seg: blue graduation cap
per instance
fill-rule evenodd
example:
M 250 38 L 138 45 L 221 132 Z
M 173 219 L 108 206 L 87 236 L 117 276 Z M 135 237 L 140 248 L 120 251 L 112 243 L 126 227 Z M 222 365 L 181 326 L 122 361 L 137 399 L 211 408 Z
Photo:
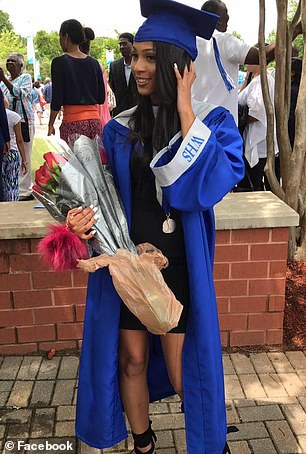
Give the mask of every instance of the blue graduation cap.
M 156 41 L 165 42 L 184 49 L 191 57 L 194 61 L 197 55 L 196 36 L 199 36 L 205 39 L 210 39 L 220 16 L 214 14 L 187 6 L 172 0 L 140 0 L 141 12 L 147 19 L 138 30 L 135 36 L 134 42 Z

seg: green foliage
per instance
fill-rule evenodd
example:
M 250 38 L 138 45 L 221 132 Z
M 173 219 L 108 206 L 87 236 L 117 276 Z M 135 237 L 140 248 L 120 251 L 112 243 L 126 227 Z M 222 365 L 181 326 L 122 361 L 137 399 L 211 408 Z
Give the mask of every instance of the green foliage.
M 26 60 L 26 40 L 11 30 L 3 29 L 0 33 L 0 40 L 1 44 L 0 49 L 0 66 L 5 68 L 6 60 L 7 56 L 12 52 L 17 52 L 23 54 Z
M 267 43 L 272 44 L 270 43 L 275 43 L 276 39 L 276 31 L 274 30 L 272 30 L 269 34 L 267 38 L 266 39 Z
M 102 63 L 105 68 L 106 68 L 106 50 L 113 50 L 114 52 L 114 59 L 117 59 L 121 57 L 121 54 L 119 48 L 118 42 L 118 38 L 106 37 L 102 38 L 101 39 L 101 44 L 102 42 L 101 49 L 101 58 L 99 59 Z
M 53 31 L 49 33 L 43 30 L 39 30 L 34 38 L 34 45 L 37 52 L 37 59 L 41 60 L 42 59 L 47 59 L 52 60 L 53 58 L 62 54 L 62 50 L 59 43 L 59 36 L 57 32 Z
M 296 10 L 298 6 L 298 1 L 296 0 L 289 0 L 288 17 L 288 18 L 290 21 L 292 20 Z M 304 36 L 300 35 L 295 39 L 296 40 L 292 43 L 298 48 L 299 52 L 299 57 L 302 57 L 303 55 L 303 37 Z
M 296 0 L 289 0 L 288 11 L 288 19 L 291 20 L 292 20 L 295 13 L 297 9 L 298 5 L 298 1 Z
M 0 32 L 2 32 L 4 30 L 11 31 L 13 30 L 13 26 L 9 18 L 9 14 L 1 10 L 0 11 Z
M 304 36 L 300 35 L 295 39 L 296 40 L 292 43 L 298 48 L 299 52 L 299 57 L 303 57 L 303 52 L 304 46 L 303 41 L 303 37 Z
M 34 44 L 36 52 L 36 57 L 40 63 L 40 73 L 43 81 L 47 77 L 51 77 L 51 63 L 53 58 L 63 54 L 59 41 L 59 34 L 55 31 L 48 32 L 41 30 L 36 33 L 34 40 Z M 0 66 L 5 68 L 6 59 L 10 52 L 18 52 L 24 55 L 26 60 L 26 39 L 18 35 L 13 31 L 13 27 L 10 21 L 9 16 L 6 12 L 0 10 Z M 91 43 L 90 54 L 106 67 L 106 49 L 112 49 L 114 52 L 114 59 L 120 58 L 121 55 L 119 50 L 118 41 L 119 32 L 116 30 L 117 38 L 109 37 L 98 37 Z M 33 76 L 33 64 L 27 64 L 27 71 Z
M 53 58 L 62 54 L 63 53 L 59 43 L 59 36 L 57 32 L 52 32 L 48 33 L 42 30 L 37 32 L 34 41 L 35 48 L 37 52 L 37 57 L 40 61 L 40 72 L 43 80 L 51 75 L 51 62 Z M 121 57 L 117 38 L 103 37 L 96 37 L 95 40 L 91 43 L 90 54 L 106 67 L 106 49 L 114 49 L 114 59 Z
M 234 36 L 242 41 L 244 41 L 242 38 L 241 34 L 237 33 L 239 32 L 233 31 L 232 34 Z
M 48 76 L 50 79 L 51 71 L 51 62 L 52 60 L 46 57 L 42 57 L 44 58 L 40 59 L 40 73 L 42 81 L 44 81 Z
M 288 9 L 288 20 L 290 21 L 292 20 L 298 5 L 298 1 L 294 0 L 290 0 L 289 2 Z M 298 49 L 299 51 L 299 57 L 303 57 L 303 36 L 299 35 L 295 40 L 293 43 Z M 274 43 L 276 40 L 276 31 L 272 30 L 268 36 L 267 41 L 269 43 Z
M 101 62 L 102 62 L 103 58 L 103 42 L 104 38 L 100 37 L 96 37 L 94 41 L 91 42 L 90 49 L 90 55 L 95 58 Z

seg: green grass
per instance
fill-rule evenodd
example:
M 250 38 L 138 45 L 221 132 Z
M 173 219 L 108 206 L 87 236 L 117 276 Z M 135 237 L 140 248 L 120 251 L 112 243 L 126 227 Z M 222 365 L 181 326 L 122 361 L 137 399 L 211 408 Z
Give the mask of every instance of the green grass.
M 57 152 L 55 147 L 53 145 L 43 138 L 35 138 L 34 136 L 33 144 L 31 160 L 32 170 L 32 179 L 34 182 L 35 178 L 35 171 L 43 164 L 44 160 L 43 158 L 43 154 L 51 151 L 53 152 Z

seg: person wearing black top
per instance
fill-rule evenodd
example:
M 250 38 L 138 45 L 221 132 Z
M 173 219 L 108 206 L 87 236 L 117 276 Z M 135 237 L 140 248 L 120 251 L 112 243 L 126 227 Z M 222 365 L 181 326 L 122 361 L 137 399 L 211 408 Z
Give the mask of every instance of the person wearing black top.
M 50 118 L 49 122 L 48 135 L 52 135 L 55 133 L 54 126 L 54 122 L 59 111 L 63 105 L 64 114 L 62 123 L 60 127 L 60 136 L 68 143 L 72 143 L 78 135 L 83 134 L 93 139 L 97 136 L 101 136 L 102 127 L 98 111 L 96 105 L 101 104 L 105 101 L 105 92 L 102 72 L 100 65 L 97 60 L 81 52 L 79 46 L 86 39 L 82 25 L 76 19 L 71 19 L 62 23 L 60 30 L 60 43 L 65 54 L 52 60 L 51 70 L 52 80 L 52 94 Z

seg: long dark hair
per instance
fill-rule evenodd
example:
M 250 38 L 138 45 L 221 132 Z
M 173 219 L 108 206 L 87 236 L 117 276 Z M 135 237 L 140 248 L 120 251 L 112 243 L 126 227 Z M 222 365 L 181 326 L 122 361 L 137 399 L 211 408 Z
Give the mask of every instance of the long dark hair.
M 94 40 L 95 38 L 95 34 L 93 30 L 89 27 L 83 27 L 83 29 L 85 36 L 85 40 L 81 43 L 79 44 L 79 48 L 81 51 L 82 52 L 88 55 L 89 54 L 90 46 L 90 41 Z
M 69 37 L 72 43 L 78 45 L 82 43 L 85 39 L 85 35 L 82 24 L 78 21 L 75 19 L 70 19 L 65 21 L 61 24 L 60 31 L 59 30 L 60 35 L 65 35 L 66 33 Z
M 137 160 L 150 161 L 153 155 L 153 148 L 158 151 L 167 145 L 169 141 L 181 128 L 180 120 L 177 110 L 177 82 L 174 70 L 174 63 L 177 63 L 179 71 L 183 73 L 185 66 L 190 66 L 191 58 L 186 51 L 173 45 L 161 42 L 155 42 L 154 45 L 156 52 L 156 95 L 160 101 L 156 119 L 153 112 L 153 108 L 150 97 L 138 95 L 138 102 L 137 107 L 130 120 L 129 125 L 132 131 L 130 138 L 134 144 L 136 151 L 140 150 L 139 145 L 143 145 L 143 152 L 133 153 L 132 162 L 132 166 L 137 165 Z

